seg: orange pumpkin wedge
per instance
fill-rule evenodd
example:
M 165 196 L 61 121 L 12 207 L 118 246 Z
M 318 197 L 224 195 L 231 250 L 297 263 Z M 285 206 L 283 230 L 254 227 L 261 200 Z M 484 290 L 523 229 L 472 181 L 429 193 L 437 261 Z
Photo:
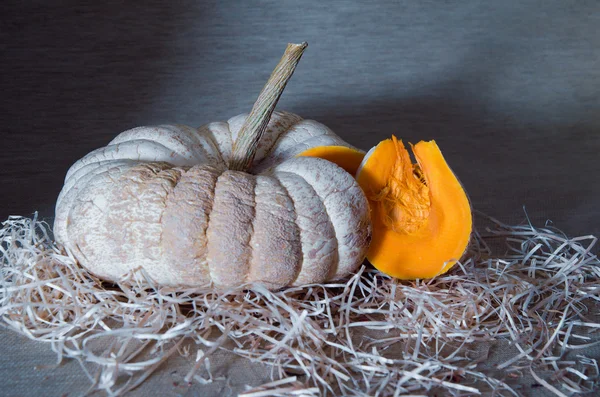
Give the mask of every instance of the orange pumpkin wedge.
M 336 164 L 352 175 L 356 175 L 359 167 L 365 155 L 363 151 L 344 146 L 319 146 L 307 150 L 301 153 L 299 156 L 317 157 L 327 160 Z
M 367 256 L 368 260 L 382 272 L 400 279 L 417 279 L 430 278 L 448 271 L 463 255 L 468 245 L 472 228 L 471 206 L 464 190 L 445 160 L 435 141 L 422 141 L 411 147 L 417 162 L 413 164 L 403 142 L 393 138 L 382 141 L 365 156 L 356 174 L 356 179 L 369 199 L 373 229 L 372 240 Z

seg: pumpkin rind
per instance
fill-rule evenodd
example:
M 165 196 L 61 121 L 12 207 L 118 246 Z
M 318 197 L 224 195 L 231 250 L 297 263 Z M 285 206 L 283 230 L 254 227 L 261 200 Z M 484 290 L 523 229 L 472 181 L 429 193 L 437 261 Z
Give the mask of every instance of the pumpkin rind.
M 161 286 L 193 286 L 211 282 L 216 286 L 230 286 L 253 281 L 261 282 L 270 288 L 341 278 L 355 270 L 364 260 L 370 237 L 370 221 L 367 199 L 353 177 L 331 162 L 317 158 L 294 158 L 297 154 L 316 145 L 350 146 L 323 125 L 286 112 L 274 112 L 249 173 L 226 170 L 233 143 L 246 115 L 240 115 L 224 123 L 211 123 L 197 129 L 184 126 L 139 127 L 120 134 L 107 146 L 92 152 L 74 164 L 69 171 L 57 203 L 54 228 L 56 240 L 71 250 L 82 265 L 100 277 L 116 281 L 127 272 L 140 267 Z

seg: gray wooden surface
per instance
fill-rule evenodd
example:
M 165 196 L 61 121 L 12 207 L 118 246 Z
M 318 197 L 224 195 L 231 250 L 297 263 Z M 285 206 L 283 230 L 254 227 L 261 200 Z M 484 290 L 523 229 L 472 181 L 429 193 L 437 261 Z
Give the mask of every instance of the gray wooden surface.
M 596 1 L 473 1 L 469 2 L 421 1 L 358 2 L 344 1 L 271 1 L 249 2 L 221 1 L 174 2 L 70 1 L 9 1 L 3 1 L 0 17 L 0 132 L 3 144 L 0 159 L 0 219 L 12 214 L 27 215 L 38 209 L 49 220 L 53 215 L 53 206 L 68 167 L 87 152 L 104 145 L 118 133 L 133 126 L 175 122 L 197 126 L 248 111 L 288 42 L 309 41 L 309 47 L 278 107 L 323 122 L 354 145 L 367 149 L 393 133 L 409 141 L 435 138 L 470 195 L 474 208 L 508 222 L 521 222 L 524 205 L 534 223 L 543 224 L 548 218 L 569 234 L 600 234 L 600 175 L 600 3 Z M 53 370 L 32 368 L 53 360 L 48 348 L 2 330 L 3 342 L 0 355 L 1 395 L 76 395 L 87 384 L 72 362 Z M 230 389 L 176 388 L 177 375 L 165 370 L 138 393 L 158 390 L 164 395 L 224 395 Z M 249 367 L 230 365 L 223 359 L 224 372 L 237 370 L 242 381 Z M 249 380 L 257 382 L 267 375 L 256 366 Z

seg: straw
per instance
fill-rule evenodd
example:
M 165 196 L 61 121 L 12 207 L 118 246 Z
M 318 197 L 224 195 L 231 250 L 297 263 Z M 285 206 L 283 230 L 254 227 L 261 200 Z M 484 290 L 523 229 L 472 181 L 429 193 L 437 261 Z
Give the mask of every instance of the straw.
M 221 349 L 272 367 L 272 383 L 251 386 L 241 395 L 250 396 L 376 395 L 381 396 L 424 395 L 437 390 L 448 396 L 489 394 L 518 395 L 517 381 L 523 375 L 555 395 L 591 392 L 599 382 L 598 362 L 585 354 L 588 348 L 600 343 L 597 310 L 600 299 L 600 261 L 592 251 L 597 239 L 592 236 L 569 238 L 553 227 L 509 226 L 487 217 L 488 228 L 475 232 L 469 253 L 449 272 L 433 279 L 404 282 L 395 280 L 366 265 L 347 280 L 270 291 L 263 286 L 252 284 L 217 292 L 210 285 L 181 290 L 157 287 L 141 269 L 126 276 L 116 285 L 103 282 L 78 265 L 72 254 L 52 241 L 50 226 L 34 217 L 10 217 L 0 228 L 0 315 L 5 325 L 34 340 L 49 343 L 59 359 L 77 359 L 90 381 L 90 391 L 101 390 L 108 395 L 121 395 L 145 382 L 172 354 L 188 354 L 196 357 L 185 379 L 190 382 L 211 383 L 210 358 Z M 479 348 L 505 342 L 516 350 L 513 357 L 492 365 Z M 208 379 L 195 374 L 202 368 L 210 373 Z

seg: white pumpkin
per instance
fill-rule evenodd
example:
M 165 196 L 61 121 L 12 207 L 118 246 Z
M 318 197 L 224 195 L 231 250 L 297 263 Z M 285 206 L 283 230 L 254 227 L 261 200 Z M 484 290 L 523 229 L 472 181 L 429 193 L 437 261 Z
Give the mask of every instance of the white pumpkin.
M 366 197 L 352 176 L 335 164 L 323 159 L 296 156 L 307 149 L 323 145 L 350 146 L 324 125 L 286 112 L 274 112 L 272 102 L 267 121 L 262 127 L 259 141 L 250 159 L 248 172 L 231 170 L 238 134 L 251 119 L 245 113 L 224 122 L 211 123 L 197 129 L 180 125 L 135 128 L 121 133 L 106 146 L 88 154 L 71 167 L 57 202 L 54 229 L 56 240 L 71 250 L 82 265 L 101 278 L 116 281 L 132 269 L 141 268 L 160 286 L 197 286 L 212 282 L 216 287 L 237 285 L 248 282 L 260 282 L 271 288 L 320 282 L 344 277 L 355 270 L 363 261 L 370 241 L 371 225 Z

